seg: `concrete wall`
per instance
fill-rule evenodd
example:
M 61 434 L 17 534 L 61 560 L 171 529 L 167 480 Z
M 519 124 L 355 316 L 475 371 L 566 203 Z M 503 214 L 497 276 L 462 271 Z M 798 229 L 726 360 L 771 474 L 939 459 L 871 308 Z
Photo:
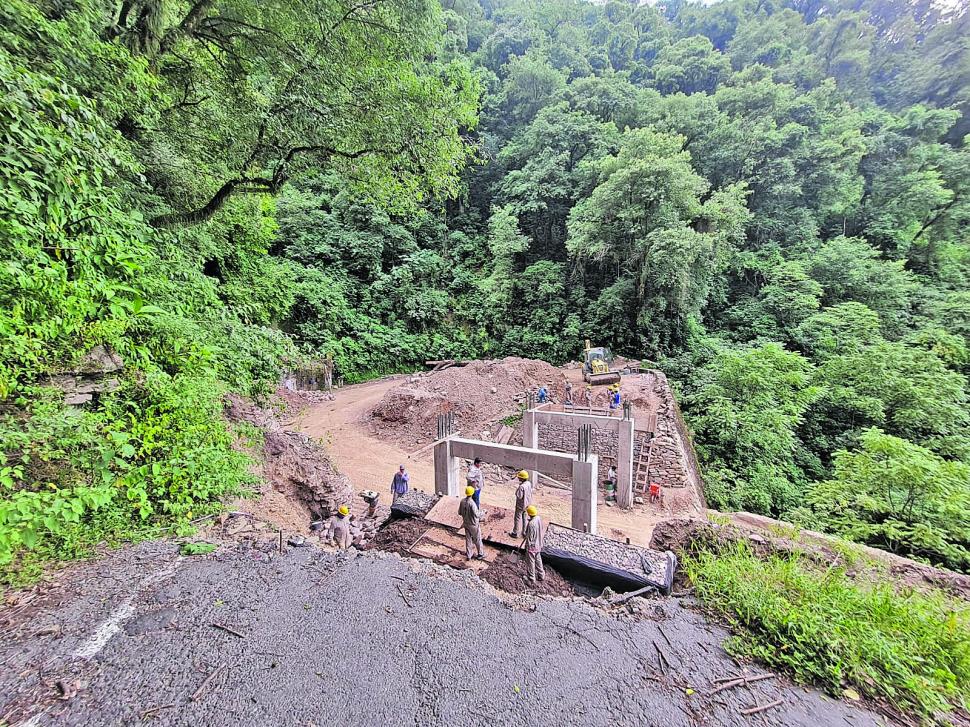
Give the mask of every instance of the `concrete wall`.
M 480 456 L 484 462 L 515 468 L 542 472 L 562 480 L 571 479 L 571 526 L 576 529 L 586 529 L 595 535 L 597 526 L 597 485 L 595 478 L 597 458 L 592 454 L 589 461 L 578 461 L 575 455 L 540 450 L 455 437 L 439 441 L 434 447 L 435 485 L 436 495 L 459 496 L 458 472 L 461 459 L 470 460 Z

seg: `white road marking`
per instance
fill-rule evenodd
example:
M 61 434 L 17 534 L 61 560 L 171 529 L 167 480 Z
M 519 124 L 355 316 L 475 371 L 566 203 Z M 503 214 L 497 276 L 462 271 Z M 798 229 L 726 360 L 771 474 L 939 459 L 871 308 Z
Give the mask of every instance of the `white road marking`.
M 181 559 L 177 558 L 172 564 L 142 580 L 136 588 L 134 593 L 122 602 L 105 621 L 101 623 L 92 635 L 74 655 L 76 658 L 90 659 L 97 655 L 135 612 L 134 599 L 142 590 L 174 573 Z M 35 727 L 25 722 L 25 727 Z M 37 719 L 41 715 L 36 715 L 33 719 Z
M 121 625 L 135 613 L 132 596 L 127 599 L 99 626 L 95 632 L 75 654 L 77 658 L 89 659 L 96 655 L 102 649 L 121 627 Z

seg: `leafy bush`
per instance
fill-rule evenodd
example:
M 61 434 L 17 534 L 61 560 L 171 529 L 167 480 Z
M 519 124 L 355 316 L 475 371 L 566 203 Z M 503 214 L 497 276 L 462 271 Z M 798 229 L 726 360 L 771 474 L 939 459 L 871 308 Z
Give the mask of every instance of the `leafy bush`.
M 857 584 L 849 580 L 842 569 L 815 570 L 794 558 L 772 557 L 762 562 L 744 544 L 717 552 L 705 551 L 684 564 L 704 605 L 724 618 L 739 632 L 727 645 L 733 654 L 755 658 L 770 666 L 788 671 L 799 681 L 818 684 L 837 696 L 846 687 L 930 718 L 954 709 L 966 709 L 970 704 L 970 608 L 965 602 L 952 600 L 940 594 L 895 589 L 887 583 Z
M 174 376 L 151 370 L 142 382 L 129 381 L 98 410 L 80 411 L 64 407 L 48 393 L 36 392 L 29 409 L 0 416 L 0 567 L 10 563 L 18 549 L 43 545 L 52 555 L 72 556 L 104 537 L 136 534 L 170 522 L 183 523 L 194 516 L 212 510 L 223 496 L 238 492 L 250 483 L 249 458 L 233 449 L 233 435 L 221 417 L 221 387 L 213 378 Z
M 970 465 L 944 460 L 927 449 L 871 428 L 862 435 L 859 451 L 841 451 L 836 454 L 834 477 L 815 486 L 809 497 L 819 525 L 846 538 L 963 571 L 970 570 Z

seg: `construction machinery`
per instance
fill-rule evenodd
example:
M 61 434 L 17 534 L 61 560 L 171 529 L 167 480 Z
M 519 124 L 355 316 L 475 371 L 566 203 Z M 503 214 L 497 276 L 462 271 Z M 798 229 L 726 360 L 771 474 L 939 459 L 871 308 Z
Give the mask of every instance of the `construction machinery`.
M 584 380 L 591 385 L 606 385 L 620 382 L 620 371 L 614 368 L 614 358 L 609 348 L 603 347 L 591 347 L 588 338 L 585 342 L 585 355 L 583 369 Z

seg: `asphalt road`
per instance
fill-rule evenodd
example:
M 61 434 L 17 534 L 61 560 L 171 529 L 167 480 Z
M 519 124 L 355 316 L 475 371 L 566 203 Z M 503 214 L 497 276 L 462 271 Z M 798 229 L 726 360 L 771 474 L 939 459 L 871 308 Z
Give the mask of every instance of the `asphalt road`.
M 389 725 L 768 725 L 875 725 L 882 721 L 864 708 L 771 678 L 711 695 L 713 680 L 739 670 L 721 646 L 726 633 L 674 598 L 650 603 L 645 614 L 619 617 L 599 611 L 580 599 L 499 598 L 473 574 L 383 553 L 335 554 L 302 547 L 270 558 L 245 546 L 228 545 L 210 556 L 180 557 L 172 543 L 154 542 L 128 548 L 62 574 L 57 584 L 0 613 L 5 636 L 0 653 L 0 724 L 53 725 Z M 745 717 L 740 710 L 780 699 L 782 705 Z

